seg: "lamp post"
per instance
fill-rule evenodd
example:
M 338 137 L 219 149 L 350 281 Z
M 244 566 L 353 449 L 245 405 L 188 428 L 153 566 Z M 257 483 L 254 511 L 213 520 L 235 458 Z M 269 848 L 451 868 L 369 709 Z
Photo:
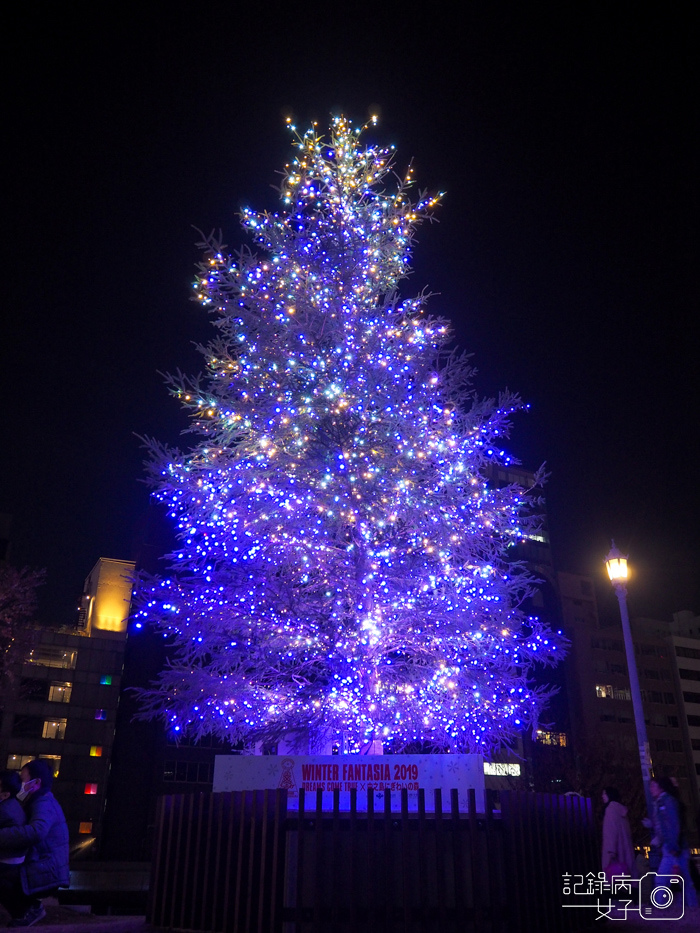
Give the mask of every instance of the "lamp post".
M 650 815 L 653 811 L 653 803 L 650 791 L 651 763 L 635 654 L 630 625 L 626 598 L 627 594 L 626 582 L 628 577 L 627 557 L 622 555 L 612 540 L 610 552 L 605 560 L 609 576 L 619 603 L 629 676 L 632 702 L 647 810 Z

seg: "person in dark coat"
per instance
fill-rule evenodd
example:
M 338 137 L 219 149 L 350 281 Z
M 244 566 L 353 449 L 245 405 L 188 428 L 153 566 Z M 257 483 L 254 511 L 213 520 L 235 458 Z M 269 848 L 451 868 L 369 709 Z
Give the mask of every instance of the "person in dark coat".
M 68 831 L 63 811 L 51 792 L 53 773 L 48 761 L 37 759 L 27 763 L 20 771 L 22 786 L 16 798 L 24 800 L 26 820 L 25 825 L 0 828 L 0 857 L 7 858 L 26 852 L 24 860 L 15 867 L 14 882 L 10 890 L 3 892 L 3 904 L 13 917 L 10 925 L 14 927 L 32 926 L 45 916 L 45 910 L 37 895 L 49 893 L 69 885 L 69 844 Z
M 21 789 L 21 781 L 16 771 L 2 771 L 0 775 L 0 829 L 14 827 L 23 827 L 26 821 L 25 813 L 20 803 L 17 799 L 17 794 Z M 18 851 L 16 853 L 4 855 L 0 852 L 0 903 L 4 904 L 9 897 L 10 903 L 19 873 L 19 867 L 24 861 L 26 850 Z
M 657 871 L 659 875 L 680 874 L 684 881 L 684 895 L 686 907 L 697 908 L 698 898 L 689 873 L 690 851 L 684 833 L 681 807 L 673 783 L 668 777 L 664 776 L 650 780 L 650 790 L 654 803 L 654 826 L 662 847 L 662 859 Z

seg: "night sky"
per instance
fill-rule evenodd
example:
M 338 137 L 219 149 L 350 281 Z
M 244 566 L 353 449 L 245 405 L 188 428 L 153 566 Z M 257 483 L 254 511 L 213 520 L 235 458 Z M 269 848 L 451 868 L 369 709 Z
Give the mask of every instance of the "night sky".
M 221 228 L 231 248 L 244 242 L 235 214 L 242 206 L 276 209 L 276 175 L 292 153 L 284 119 L 290 114 L 301 129 L 341 111 L 359 124 L 375 111 L 381 120 L 368 139 L 397 146 L 399 169 L 413 158 L 419 186 L 448 192 L 435 224 L 422 226 L 405 295 L 430 288 L 430 312 L 452 319 L 458 344 L 474 355 L 478 394 L 491 396 L 506 387 L 519 392 L 532 409 L 519 417 L 508 449 L 531 469 L 546 461 L 551 477 L 546 491 L 556 566 L 599 577 L 604 611 L 611 609 L 602 561 L 612 537 L 629 553 L 637 574 L 630 588 L 631 612 L 662 618 L 683 607 L 700 613 L 700 411 L 697 219 L 697 33 L 678 8 L 645 12 L 636 4 L 467 4 L 459 15 L 434 2 L 417 15 L 377 5 L 277 5 L 167 3 L 57 4 L 41 12 L 26 3 L 7 26 L 11 79 L 6 85 L 5 266 L 0 375 L 2 381 L 0 511 L 13 514 L 11 560 L 49 570 L 41 610 L 45 621 L 69 622 L 84 578 L 98 557 L 132 558 L 149 506 L 138 434 L 177 444 L 186 419 L 158 373 L 201 369 L 193 344 L 213 334 L 202 308 L 189 301 L 200 229 Z

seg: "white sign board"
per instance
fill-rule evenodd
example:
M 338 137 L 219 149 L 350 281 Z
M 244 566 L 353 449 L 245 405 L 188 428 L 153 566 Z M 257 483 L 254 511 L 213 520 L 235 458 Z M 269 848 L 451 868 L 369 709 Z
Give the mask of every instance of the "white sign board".
M 323 790 L 323 810 L 333 810 L 333 791 L 340 790 L 340 810 L 350 811 L 350 790 L 357 789 L 357 810 L 365 812 L 367 808 L 367 789 L 374 789 L 374 811 L 383 810 L 385 791 L 391 791 L 391 811 L 400 811 L 402 789 L 408 789 L 408 806 L 411 813 L 418 810 L 418 789 L 425 789 L 425 807 L 428 812 L 434 811 L 434 789 L 441 788 L 443 813 L 450 810 L 450 790 L 458 789 L 460 811 L 468 811 L 468 789 L 475 789 L 477 810 L 484 812 L 484 775 L 483 758 L 479 755 L 446 754 L 442 755 L 374 755 L 304 756 L 293 755 L 271 756 L 215 756 L 213 792 L 286 788 L 288 792 L 288 809 L 298 809 L 299 788 L 306 791 L 305 810 L 313 810 L 316 806 L 316 790 Z

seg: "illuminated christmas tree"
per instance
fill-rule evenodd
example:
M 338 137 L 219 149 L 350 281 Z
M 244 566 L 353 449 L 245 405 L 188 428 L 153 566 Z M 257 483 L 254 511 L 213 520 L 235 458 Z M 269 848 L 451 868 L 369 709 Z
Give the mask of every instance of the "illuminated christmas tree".
M 512 462 L 502 448 L 518 398 L 504 395 L 497 403 L 479 401 L 471 390 L 468 360 L 452 348 L 449 325 L 425 312 L 423 295 L 401 300 L 396 289 L 407 275 L 414 228 L 431 213 L 438 197 L 411 198 L 411 170 L 402 180 L 392 172 L 393 150 L 360 144 L 363 131 L 336 117 L 328 139 L 311 130 L 295 137 L 296 158 L 285 170 L 279 214 L 243 210 L 242 222 L 258 249 L 229 256 L 220 244 L 210 240 L 196 285 L 198 300 L 213 313 L 219 337 L 203 350 L 207 371 L 201 379 L 173 378 L 171 388 L 191 415 L 196 444 L 184 453 L 152 443 L 152 475 L 157 495 L 177 524 L 178 542 L 167 577 L 142 583 L 139 621 L 160 625 L 171 638 L 171 662 L 152 689 L 142 693 L 144 717 L 162 716 L 172 729 L 197 736 L 210 732 L 234 741 L 297 741 L 300 750 L 319 749 L 336 740 L 351 749 L 379 739 L 388 748 L 487 752 L 536 722 L 548 695 L 528 682 L 533 663 L 555 663 L 563 653 L 563 640 L 521 609 L 534 584 L 524 567 L 512 559 L 512 547 L 538 528 L 533 491 L 489 482 L 495 466 Z

